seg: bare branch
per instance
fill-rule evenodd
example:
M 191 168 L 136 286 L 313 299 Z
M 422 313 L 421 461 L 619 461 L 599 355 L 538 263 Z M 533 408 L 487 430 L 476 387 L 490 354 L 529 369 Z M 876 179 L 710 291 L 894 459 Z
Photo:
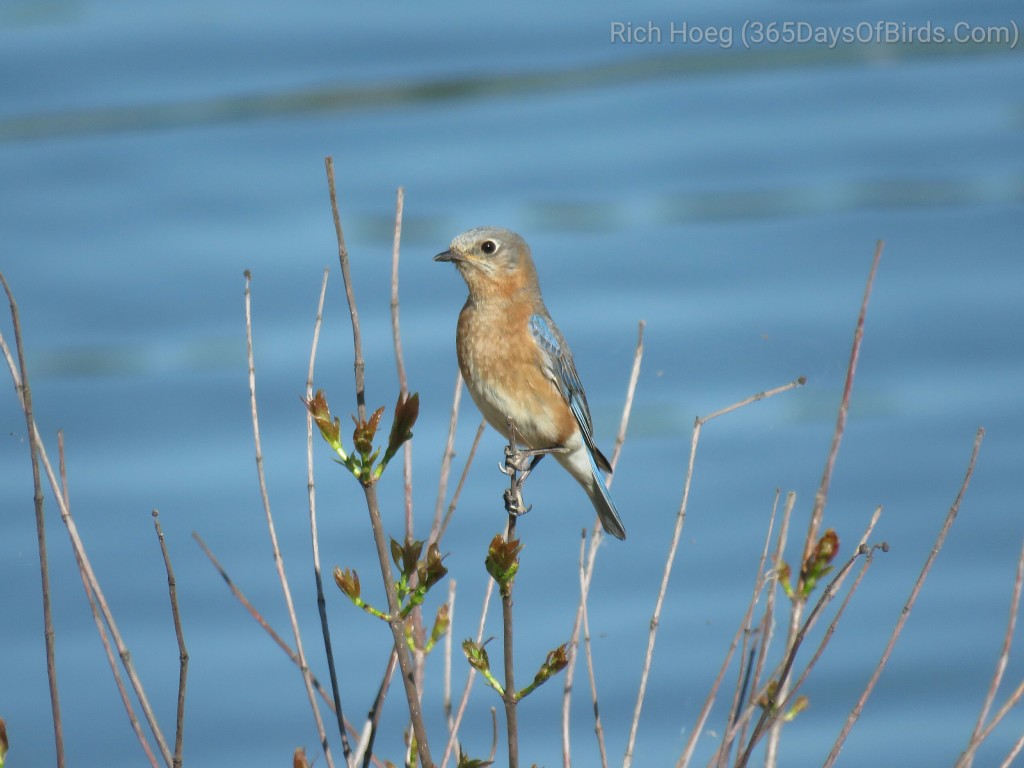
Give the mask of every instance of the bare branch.
M 608 764 L 603 727 L 601 720 L 599 702 L 596 686 L 596 679 L 591 648 L 589 622 L 586 599 L 582 599 L 580 604 L 582 608 L 582 622 L 585 658 L 592 697 L 592 702 L 595 724 L 595 735 L 597 740 L 600 758 L 600 764 L 603 768 L 607 768 Z M 586 535 L 581 536 L 579 559 L 579 571 L 581 594 L 586 594 L 584 584 L 586 578 L 585 555 Z
M 729 666 L 733 655 L 742 636 L 745 644 L 750 631 L 751 619 L 767 580 L 765 569 L 776 515 L 778 507 L 779 493 L 776 491 L 762 552 L 754 582 L 754 588 L 745 614 L 731 642 L 725 658 L 715 679 L 712 684 L 683 752 L 676 764 L 676 768 L 683 768 L 688 765 L 717 695 L 718 690 Z M 737 712 L 741 687 L 738 683 L 730 712 Z M 729 730 L 727 726 L 725 733 Z
M 296 655 L 309 700 L 321 745 L 329 768 L 333 768 L 333 759 L 312 684 L 312 675 L 307 663 L 301 639 L 301 635 L 281 552 L 278 543 L 263 466 L 263 456 L 260 435 L 256 391 L 256 384 L 251 317 L 251 275 L 247 269 L 245 275 L 245 317 L 251 415 L 254 437 L 255 453 L 258 481 L 266 522 L 271 541 L 273 558 L 284 598 L 296 645 Z
M 971 455 L 965 476 L 955 500 L 948 512 L 946 518 L 919 576 L 902 610 L 881 658 L 863 692 L 847 719 L 825 763 L 823 768 L 830 768 L 835 762 L 850 731 L 862 712 L 864 706 L 880 676 L 911 612 L 925 580 L 959 511 L 962 500 L 972 477 L 980 448 L 985 432 L 984 428 L 977 430 Z
M 373 756 L 373 746 L 378 729 L 384 703 L 397 663 L 397 654 L 392 650 L 374 702 L 367 716 L 367 726 L 364 730 L 365 737 L 360 739 L 359 745 L 353 758 L 352 765 L 362 764 L 363 768 L 368 768 Z
M 57 768 L 63 768 L 65 761 L 62 723 L 57 678 L 55 652 L 55 633 L 53 625 L 45 526 L 43 489 L 36 441 L 31 438 L 35 428 L 31 389 L 28 382 L 18 308 L 12 292 L 4 276 L 0 272 L 0 280 L 8 299 L 18 360 L 17 369 L 21 374 L 14 377 L 15 388 L 26 420 L 33 482 L 33 499 L 37 538 L 37 547 L 40 566 L 45 650 L 52 719 L 54 733 Z M 4 350 L 14 375 L 14 366 L 5 342 Z
M 575 666 L 579 635 L 583 624 L 584 604 L 587 598 L 596 563 L 597 552 L 604 535 L 603 529 L 596 521 L 591 527 L 591 537 L 587 555 L 586 565 L 581 583 L 580 603 L 577 608 L 571 639 L 568 646 L 568 659 L 563 690 L 562 723 L 563 766 L 569 768 L 571 759 L 570 750 L 570 721 L 571 695 L 575 678 Z M 643 338 L 645 323 L 642 319 L 638 324 L 638 334 L 632 367 L 616 440 L 610 463 L 614 471 L 617 466 L 625 440 L 643 357 Z M 613 479 L 613 474 L 606 477 L 606 483 L 610 489 Z
M 351 320 L 354 351 L 354 370 L 358 416 L 360 421 L 365 421 L 365 364 L 362 353 L 361 336 L 358 314 L 350 271 L 348 255 L 337 202 L 334 174 L 333 157 L 327 156 L 325 162 L 330 200 L 338 247 L 339 258 Z
M 405 395 L 408 391 L 408 385 L 402 349 L 399 318 L 399 268 L 399 261 L 403 211 L 404 207 L 404 187 L 398 187 L 397 194 L 392 259 L 391 304 L 391 313 L 393 337 L 393 343 L 396 359 L 396 368 L 400 386 L 400 392 Z
M 783 702 L 779 704 L 780 709 L 785 709 L 793 699 L 820 658 L 834 633 L 849 603 L 859 586 L 873 560 L 873 551 L 869 550 L 864 562 L 853 583 L 847 592 L 836 613 L 825 632 L 817 649 Z M 878 506 L 875 511 L 858 545 L 858 549 L 864 549 L 882 511 L 882 507 Z M 834 584 L 837 592 L 845 579 L 846 573 L 841 573 Z M 883 542 L 881 546 L 883 551 L 887 551 L 887 545 Z M 814 626 L 811 622 L 808 631 Z
M 90 588 L 77 551 L 73 550 L 81 579 L 95 624 L 116 685 L 131 726 L 151 766 L 157 768 L 159 762 L 150 745 L 140 723 L 118 667 L 117 660 L 111 646 L 110 637 L 102 617 L 95 597 Z M 65 504 L 70 505 L 66 469 L 63 432 L 58 432 L 58 453 L 61 494 Z
M 236 584 L 199 534 L 193 530 L 192 536 L 226 584 L 232 594 L 259 625 L 296 666 L 299 666 L 299 660 L 296 653 L 291 647 L 270 625 L 262 615 L 252 604 Z M 328 692 L 314 675 L 313 685 L 327 706 L 333 710 L 334 705 Z M 347 723 L 347 728 L 354 733 L 354 728 Z
M 481 419 L 464 467 L 444 517 L 435 535 L 432 530 L 430 542 L 439 542 L 444 535 L 458 504 L 464 484 L 487 423 Z
M 956 768 L 971 768 L 975 752 L 984 740 L 985 722 L 1003 678 L 1008 662 L 1011 643 L 1015 632 L 1015 628 L 1024 577 L 1024 545 L 1018 559 L 1014 584 L 1010 605 L 1008 621 L 999 658 L 981 711 L 965 752 L 961 755 L 956 764 Z
M 634 356 L 627 388 L 625 401 L 620 419 L 620 423 L 610 461 L 613 470 L 617 466 L 625 440 L 642 363 L 644 351 L 644 339 L 645 321 L 639 320 L 638 325 L 637 342 L 635 347 Z M 607 484 L 610 489 L 612 481 L 612 476 L 608 476 Z
M 515 684 L 513 643 L 514 639 L 513 620 L 512 579 L 506 588 L 499 589 L 502 605 L 504 678 L 504 692 L 502 696 L 506 717 L 509 768 L 518 768 L 518 748 L 517 689 Z M 515 539 L 517 515 L 509 511 L 505 540 L 511 544 Z M 516 430 L 513 421 L 509 417 L 509 449 L 513 454 L 516 450 Z M 512 488 L 516 487 L 516 473 L 510 473 Z
M 400 615 L 386 534 L 384 530 L 375 483 L 364 484 L 362 486 L 367 506 L 390 614 L 395 619 L 389 622 L 402 679 L 420 761 L 425 766 L 432 765 L 427 732 L 423 721 L 414 663 L 404 636 L 405 621 L 396 618 Z M 331 205 L 338 243 L 339 257 L 350 312 L 353 335 L 355 385 L 359 419 L 365 422 L 365 365 L 362 352 L 359 322 L 349 264 L 349 260 L 339 214 L 334 180 L 333 159 L 328 156 L 325 161 Z
M 327 614 L 320 557 L 313 456 L 313 423 L 312 414 L 307 408 L 306 413 L 307 490 L 314 575 L 318 611 L 327 662 L 333 700 L 332 708 L 335 714 L 345 761 L 350 765 L 352 752 L 345 725 L 345 721 Z M 312 398 L 315 365 L 329 275 L 329 270 L 325 268 L 317 306 L 305 391 L 306 403 Z
M 1001 764 L 1000 768 L 1011 768 L 1016 758 L 1024 748 L 1024 734 L 1017 741 L 1005 759 Z
M 404 202 L 404 188 L 399 187 L 397 191 L 396 209 L 393 244 L 391 290 L 391 316 L 394 348 L 396 360 L 396 369 L 402 397 L 408 393 L 408 385 L 402 348 L 399 317 L 399 262 Z M 405 505 L 406 539 L 413 539 L 412 474 L 412 441 L 406 441 L 403 446 L 404 455 L 403 470 Z
M 173 759 L 173 768 L 182 768 L 184 713 L 189 656 L 185 644 L 176 590 L 176 581 L 162 528 L 159 522 L 159 512 L 155 508 L 152 513 L 154 524 L 167 574 L 169 595 L 176 638 L 179 651 L 179 678 L 176 713 L 175 744 Z
M 698 419 L 702 425 L 716 418 L 720 417 L 752 403 L 757 402 L 805 385 L 807 380 L 803 375 L 788 383 L 775 388 L 757 393 L 745 399 Z
M 843 392 L 831 445 L 813 507 L 801 562 L 806 562 L 810 556 L 817 540 L 826 503 L 832 475 L 845 427 L 856 369 L 863 337 L 865 319 L 870 296 L 885 242 L 878 240 L 876 246 L 860 309 L 854 336 Z
M 858 558 L 862 556 L 870 557 L 873 548 L 863 544 L 846 562 L 826 587 L 806 620 L 800 628 L 787 652 L 782 669 L 777 682 L 779 691 L 786 690 L 786 683 L 790 676 L 798 652 L 807 634 L 821 612 L 834 598 L 838 584 L 843 580 Z M 737 764 L 741 768 L 748 765 L 753 749 L 763 734 L 778 718 L 782 711 L 780 704 L 781 698 L 777 696 L 769 696 L 766 706 L 763 707 L 761 716 L 754 728 L 743 755 Z
M 652 617 L 639 688 L 624 759 L 624 768 L 631 766 L 639 722 L 648 682 L 659 621 L 675 556 L 685 521 L 694 467 L 696 452 L 702 425 L 711 419 L 733 411 L 745 405 L 791 389 L 804 383 L 803 377 L 784 386 L 755 395 L 745 400 L 704 417 L 698 417 L 695 421 L 691 443 L 690 455 L 683 490 L 683 495 L 677 515 L 674 529 Z
M 457 741 L 459 730 L 468 702 L 469 697 L 477 671 L 474 667 L 470 667 L 459 705 L 457 709 L 443 757 L 439 768 L 446 768 L 448 761 L 452 755 Z M 489 577 L 485 591 L 476 637 L 476 644 L 482 643 L 490 600 L 492 596 L 495 582 Z
M 451 467 L 455 454 L 454 446 L 462 389 L 461 369 L 456 376 L 452 407 L 450 412 L 449 427 L 440 470 L 437 498 L 435 504 L 434 517 L 429 540 L 436 541 L 440 539 L 442 528 L 442 515 Z M 481 430 L 486 422 L 481 421 Z
M 45 472 L 70 540 L 83 581 L 88 585 L 87 591 L 92 593 L 114 641 L 120 659 L 165 763 L 170 766 L 172 759 L 171 754 L 133 663 L 128 648 L 124 642 L 86 552 L 70 509 L 49 459 L 41 436 L 33 418 L 29 422 L 29 436 L 37 451 L 42 468 Z M 7 361 L 19 400 L 24 408 L 22 380 L 6 342 L 0 333 L 0 346 Z
M 443 705 L 445 718 L 450 734 L 454 728 L 454 721 L 452 715 L 451 683 L 453 650 L 453 637 L 454 633 L 451 629 L 454 625 L 455 600 L 456 592 L 456 582 L 455 578 L 449 578 L 448 605 L 449 629 L 445 635 L 443 661 Z
M 727 765 L 730 752 L 734 743 L 745 741 L 751 716 L 755 709 L 759 686 L 764 673 L 768 652 L 774 635 L 775 615 L 775 603 L 778 568 L 788 537 L 789 526 L 796 499 L 795 492 L 789 492 L 786 497 L 777 541 L 771 560 L 773 567 L 766 572 L 766 578 L 772 583 L 765 600 L 765 608 L 757 629 L 760 636 L 760 642 L 746 688 L 748 692 L 740 702 L 740 706 L 733 709 L 729 728 L 723 736 L 721 746 L 708 764 L 723 768 Z

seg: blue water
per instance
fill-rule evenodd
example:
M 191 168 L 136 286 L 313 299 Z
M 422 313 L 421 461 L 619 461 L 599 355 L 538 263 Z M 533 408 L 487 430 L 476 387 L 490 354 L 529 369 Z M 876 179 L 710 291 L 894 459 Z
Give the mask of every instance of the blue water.
M 242 270 L 251 269 L 258 392 L 270 497 L 312 664 L 326 680 L 310 573 L 302 394 L 323 267 L 332 268 L 316 378 L 343 420 L 352 409 L 351 344 L 322 161 L 332 155 L 364 334 L 369 403 L 391 407 L 397 391 L 388 310 L 394 190 L 406 188 L 401 275 L 403 336 L 409 380 L 424 402 L 414 444 L 416 533 L 427 535 L 455 377 L 454 323 L 466 289 L 452 268 L 430 261 L 459 230 L 489 222 L 521 231 L 533 246 L 548 305 L 571 344 L 592 405 L 599 444 L 611 450 L 641 318 L 647 347 L 630 429 L 613 489 L 630 537 L 603 547 L 589 607 L 603 722 L 613 764 L 624 752 L 647 631 L 681 492 L 694 418 L 805 374 L 808 386 L 708 423 L 701 439 L 686 524 L 663 615 L 634 765 L 674 765 L 745 607 L 776 489 L 798 493 L 788 558 L 795 560 L 829 445 L 860 300 L 876 239 L 887 241 L 869 312 L 854 397 L 826 516 L 848 554 L 877 504 L 885 508 L 874 538 L 886 542 L 806 690 L 812 704 L 783 733 L 782 764 L 820 765 L 871 671 L 961 483 L 976 428 L 988 429 L 972 486 L 899 644 L 840 759 L 840 765 L 950 765 L 968 740 L 1000 648 L 1024 526 L 1018 475 L 1024 455 L 1024 264 L 1024 63 L 1018 46 L 970 44 L 739 45 L 739 29 L 747 19 L 832 25 L 893 20 L 919 26 L 1022 24 L 1016 3 L 907 3 L 895 19 L 888 4 L 640 4 L 488 9 L 476 4 L 371 7 L 331 3 L 110 6 L 98 2 L 10 2 L 0 9 L 0 265 L 20 304 L 38 422 L 55 457 L 57 429 L 65 431 L 73 513 L 164 728 L 172 730 L 178 657 L 150 513 L 158 507 L 174 561 L 190 656 L 185 762 L 196 765 L 279 764 L 317 741 L 299 674 L 232 598 L 189 535 L 198 530 L 265 616 L 289 639 L 256 484 L 246 382 Z M 53 764 L 25 423 L 10 388 L 0 398 L 3 649 L 0 660 L 0 710 L 11 736 L 10 765 Z M 139 765 L 144 759 L 120 709 L 54 503 L 46 502 L 61 698 L 70 764 Z M 545 462 L 526 488 L 535 509 L 519 526 L 526 545 L 516 591 L 520 678 L 569 635 L 576 598 L 577 533 L 593 516 L 576 484 Z M 487 433 L 444 546 L 458 591 L 454 638 L 476 634 L 486 544 L 501 525 L 500 437 Z M 382 602 L 361 494 L 316 444 L 317 485 L 324 566 L 355 566 L 371 599 Z M 330 589 L 328 596 L 349 716 L 363 717 L 386 661 L 388 633 Z M 521 705 L 524 760 L 559 766 L 560 683 L 551 683 Z M 611 43 L 613 21 L 668 30 L 673 22 L 735 31 L 735 45 Z M 574 765 L 598 764 L 582 666 L 575 696 Z M 489 752 L 491 691 L 476 689 L 461 740 L 475 756 Z M 395 688 L 378 745 L 382 756 L 400 762 L 401 701 Z M 976 763 L 999 764 L 1024 726 L 1011 714 Z M 398 465 L 381 485 L 389 531 L 402 532 Z M 704 764 L 721 732 L 731 687 L 709 721 L 694 764 Z M 459 472 L 480 417 L 465 397 L 457 432 Z M 443 729 L 439 696 L 425 705 L 439 758 Z M 1006 687 L 1019 683 L 1024 666 L 1012 657 Z M 431 691 L 438 691 L 441 658 L 430 659 Z

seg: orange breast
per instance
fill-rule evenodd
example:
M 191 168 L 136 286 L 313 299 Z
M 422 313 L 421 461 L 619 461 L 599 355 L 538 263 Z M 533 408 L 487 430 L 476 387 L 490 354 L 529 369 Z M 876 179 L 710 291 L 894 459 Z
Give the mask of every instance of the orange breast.
M 512 416 L 523 443 L 533 448 L 546 448 L 564 445 L 578 429 L 572 414 L 557 388 L 540 365 L 541 353 L 527 326 L 533 308 L 527 305 L 495 305 L 489 302 L 482 306 L 467 303 L 460 314 L 457 337 L 457 349 L 461 369 L 472 398 L 488 422 L 503 435 L 507 433 L 506 419 Z

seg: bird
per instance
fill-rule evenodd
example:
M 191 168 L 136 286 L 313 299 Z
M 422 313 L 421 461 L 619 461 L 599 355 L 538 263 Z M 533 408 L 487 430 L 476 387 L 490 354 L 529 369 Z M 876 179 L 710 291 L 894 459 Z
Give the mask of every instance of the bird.
M 434 261 L 454 263 L 468 287 L 468 297 L 458 317 L 456 344 L 458 363 L 472 399 L 487 422 L 500 433 L 508 436 L 508 420 L 513 422 L 519 443 L 534 457 L 526 475 L 546 453 L 551 453 L 582 487 L 595 508 L 604 531 L 621 540 L 627 535 L 601 473 L 611 473 L 612 467 L 595 443 L 589 405 L 569 347 L 545 306 L 530 248 L 520 235 L 499 227 L 476 227 L 454 237 L 447 250 L 434 256 Z

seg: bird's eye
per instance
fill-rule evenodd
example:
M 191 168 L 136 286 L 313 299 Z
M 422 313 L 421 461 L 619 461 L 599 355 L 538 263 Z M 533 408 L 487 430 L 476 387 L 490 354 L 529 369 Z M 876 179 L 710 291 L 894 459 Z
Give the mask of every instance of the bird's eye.
M 492 240 L 486 240 L 482 242 L 480 247 L 482 252 L 486 255 L 490 255 L 494 253 L 497 249 L 497 244 Z

